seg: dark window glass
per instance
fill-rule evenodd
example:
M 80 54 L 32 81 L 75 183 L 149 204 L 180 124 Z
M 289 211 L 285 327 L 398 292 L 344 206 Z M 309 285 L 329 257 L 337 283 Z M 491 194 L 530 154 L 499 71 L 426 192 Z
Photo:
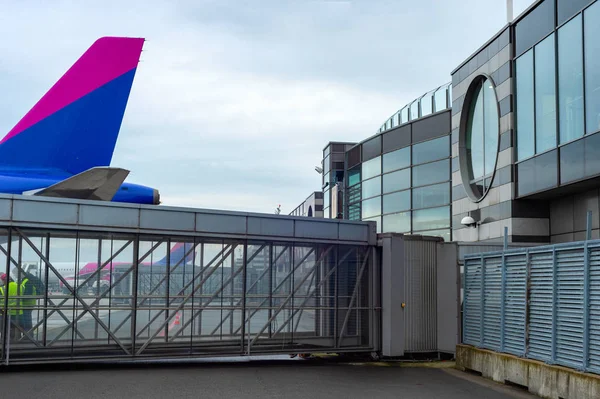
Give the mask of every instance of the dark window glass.
M 417 144 L 413 145 L 412 150 L 412 163 L 415 165 L 449 157 L 450 155 L 449 136 L 445 136 L 440 138 Z
M 362 179 L 365 180 L 375 176 L 381 174 L 381 157 L 378 157 L 362 163 Z
M 600 134 L 595 134 L 590 136 L 585 139 L 585 176 L 592 176 L 600 174 Z
M 376 157 L 381 154 L 381 135 L 367 141 L 362 144 L 362 158 L 363 162 L 367 161 Z
M 579 140 L 569 144 L 560 148 L 560 180 L 562 184 L 573 181 L 584 178 L 585 173 L 584 167 L 586 163 L 581 161 L 585 159 L 584 148 L 584 140 Z
M 359 183 L 361 180 L 361 172 L 360 168 L 355 168 L 357 169 L 349 170 L 348 173 L 348 185 L 349 187 Z
M 534 83 L 533 60 L 533 50 L 530 50 L 516 61 L 516 97 L 517 138 L 517 156 L 518 160 L 528 158 L 534 155 Z
M 426 185 L 450 180 L 450 172 L 449 170 L 450 164 L 449 160 L 440 161 L 413 167 L 413 186 L 417 187 L 418 186 Z
M 384 173 L 404 168 L 410 166 L 411 159 L 410 158 L 410 146 L 402 149 L 387 153 L 383 155 L 383 171 Z
M 410 210 L 411 206 L 411 193 L 409 189 L 405 191 L 389 194 L 383 196 L 383 212 L 384 214 L 403 211 Z
M 558 32 L 558 62 L 559 84 L 560 142 L 563 143 L 571 141 L 584 135 L 583 86 L 583 60 L 582 17 L 578 16 L 560 29 Z
M 348 203 L 353 203 L 361 200 L 361 186 L 362 185 L 358 184 L 348 188 L 347 193 L 347 197 Z
M 555 52 L 554 33 L 535 47 L 535 89 L 536 135 L 536 153 L 540 153 L 552 148 L 556 147 L 556 83 Z
M 381 177 L 377 177 L 366 181 L 362 182 L 362 198 L 368 198 L 380 195 L 381 193 Z
M 379 215 L 381 214 L 381 197 L 376 197 L 362 202 L 362 219 L 364 219 Z
M 444 183 L 435 185 L 413 189 L 412 196 L 412 204 L 413 209 L 426 208 L 449 204 L 450 202 L 450 183 Z
M 411 125 L 409 124 L 384 134 L 383 137 L 383 151 L 386 152 L 405 147 L 409 146 L 411 143 Z
M 359 203 L 355 203 L 357 204 L 352 204 L 348 206 L 348 219 L 351 220 L 361 220 L 361 204 Z
M 447 206 L 444 207 L 426 209 L 413 211 L 413 231 L 426 230 L 449 228 L 450 226 L 450 208 Z
M 347 166 L 350 168 L 360 163 L 361 161 L 361 146 L 357 146 L 347 151 Z
M 445 242 L 449 242 L 450 240 L 450 230 L 448 229 L 444 229 L 440 230 L 418 231 L 413 232 L 413 234 L 417 234 L 425 236 L 435 237 L 439 237 L 443 238 Z
M 445 135 L 449 135 L 451 131 L 451 125 L 450 120 L 451 116 L 451 112 L 447 111 L 415 122 L 412 126 L 412 135 L 413 143 L 421 142 Z
M 518 192 L 519 196 L 525 195 L 555 187 L 557 184 L 557 150 L 541 155 L 521 163 L 517 165 L 518 171 Z
M 558 26 L 565 22 L 574 15 L 581 10 L 586 6 L 595 0 L 558 0 L 557 6 Z
M 516 56 L 520 55 L 525 51 L 530 48 L 551 32 L 555 28 L 554 7 L 554 0 L 546 0 L 539 5 L 520 21 L 517 24 L 515 29 L 516 41 Z
M 411 184 L 410 177 L 410 168 L 408 168 L 403 170 L 383 175 L 383 192 L 386 193 L 403 190 L 404 189 L 410 188 Z
M 585 61 L 585 70 L 586 74 L 585 81 L 586 107 L 586 130 L 588 134 L 600 130 L 600 33 L 600 2 L 597 2 L 586 10 L 584 14 L 584 19 Z
M 383 216 L 383 227 L 382 231 L 385 232 L 406 233 L 411 231 L 411 212 L 402 212 Z

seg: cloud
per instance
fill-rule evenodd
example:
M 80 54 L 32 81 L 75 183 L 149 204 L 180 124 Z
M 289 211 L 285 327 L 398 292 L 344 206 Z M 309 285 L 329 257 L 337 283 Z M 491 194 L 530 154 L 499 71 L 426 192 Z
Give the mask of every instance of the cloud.
M 450 80 L 449 72 L 505 24 L 504 1 L 483 2 L 479 0 L 367 1 L 276 1 L 244 2 L 229 0 L 175 1 L 105 1 L 100 4 L 64 0 L 45 3 L 12 2 L 4 5 L 0 20 L 0 35 L 8 39 L 0 42 L 0 94 L 0 127 L 7 132 L 93 41 L 104 34 L 143 37 L 147 38 L 112 163 L 130 170 L 130 181 L 159 188 L 165 204 L 197 207 L 271 212 L 280 203 L 285 213 L 291 211 L 313 191 L 320 189 L 320 177 L 312 169 L 321 162 L 321 151 L 328 141 L 359 141 L 375 133 L 382 122 L 410 100 Z M 530 3 L 526 0 L 515 0 L 516 14 Z

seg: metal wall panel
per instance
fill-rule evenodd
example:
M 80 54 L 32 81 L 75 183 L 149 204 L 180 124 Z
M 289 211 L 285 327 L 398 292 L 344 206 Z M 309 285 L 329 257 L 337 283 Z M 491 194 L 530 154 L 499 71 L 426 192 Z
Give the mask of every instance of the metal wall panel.
M 497 350 L 501 350 L 501 325 L 497 322 L 501 319 L 502 285 L 502 256 L 497 257 L 484 258 L 484 271 L 485 275 L 484 280 L 483 317 L 483 347 L 490 349 Z
M 520 356 L 525 354 L 526 309 L 527 293 L 527 254 L 518 254 L 505 257 L 505 271 L 504 322 L 504 351 Z
M 594 247 L 590 248 L 589 261 L 590 265 L 589 282 L 589 325 L 588 329 L 589 333 L 589 368 L 596 373 L 600 373 L 600 248 Z
M 77 224 L 77 206 L 72 204 L 62 203 L 23 201 L 14 204 L 13 209 L 13 220 L 21 222 L 59 223 L 60 224 Z
M 10 200 L 4 199 L 0 199 L 0 220 L 10 220 L 12 213 L 12 203 Z
M 92 226 L 132 228 L 137 228 L 139 221 L 139 209 L 124 207 L 108 207 L 89 205 L 81 205 L 79 209 L 79 224 L 88 226 Z
M 530 302 L 529 325 L 529 353 L 536 359 L 547 361 L 552 361 L 553 336 L 554 294 L 554 262 L 552 252 L 530 253 Z
M 404 278 L 404 288 L 406 295 L 405 322 L 405 352 L 432 352 L 437 351 L 437 318 L 436 313 L 437 303 L 436 276 L 437 248 L 438 240 L 417 240 L 405 237 L 404 264 L 405 269 Z
M 248 217 L 248 234 L 255 234 L 259 235 L 293 237 L 294 233 L 294 222 L 291 220 L 267 218 Z
M 478 346 L 481 344 L 482 316 L 482 267 L 483 257 L 471 258 L 465 259 L 464 270 L 464 291 L 463 314 L 463 342 L 467 344 Z
M 338 233 L 338 226 L 335 224 L 324 222 L 320 222 L 296 221 L 295 228 L 295 234 L 297 237 L 312 238 L 337 239 Z
M 242 216 L 228 215 L 221 215 L 209 213 L 196 213 L 196 231 L 221 233 L 238 234 L 246 234 L 246 217 Z
M 584 252 L 580 249 L 556 252 L 557 273 L 556 278 L 556 322 L 555 326 L 556 332 L 556 360 L 561 364 L 577 368 L 581 365 L 583 357 L 584 297 Z
M 173 211 L 153 211 L 142 209 L 140 212 L 140 227 L 143 228 L 156 229 L 171 230 L 194 231 L 195 223 L 195 216 L 193 212 Z

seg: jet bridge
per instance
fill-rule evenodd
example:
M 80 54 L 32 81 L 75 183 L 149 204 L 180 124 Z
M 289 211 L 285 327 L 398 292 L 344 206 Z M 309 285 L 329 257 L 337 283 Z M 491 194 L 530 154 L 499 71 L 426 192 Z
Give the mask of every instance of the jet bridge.
M 380 281 L 376 265 L 376 232 L 374 223 L 194 209 L 4 195 L 0 197 L 0 269 L 18 283 L 27 278 L 23 265 L 39 264 L 38 290 L 34 294 L 21 292 L 17 298 L 1 297 L 0 308 L 8 310 L 0 323 L 0 360 L 4 365 L 29 363 L 104 360 L 133 360 L 232 355 L 281 354 L 323 352 L 368 352 L 380 350 L 378 302 Z M 74 274 L 69 275 L 53 265 L 73 263 Z M 60 281 L 61 291 L 45 282 L 56 279 Z M 173 255 L 182 247 L 184 255 Z

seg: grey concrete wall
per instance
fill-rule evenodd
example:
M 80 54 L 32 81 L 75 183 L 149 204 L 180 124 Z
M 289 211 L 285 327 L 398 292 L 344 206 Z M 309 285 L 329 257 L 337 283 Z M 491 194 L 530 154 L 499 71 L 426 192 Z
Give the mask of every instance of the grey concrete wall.
M 587 220 L 587 212 L 592 211 L 592 239 L 600 239 L 600 189 L 595 189 L 589 191 L 569 196 L 564 196 L 550 201 L 550 227 L 551 241 L 554 243 L 559 243 L 585 240 L 586 236 Z
M 526 387 L 528 391 L 543 398 L 561 399 L 596 399 L 600 397 L 600 376 L 587 373 L 582 373 L 572 369 L 547 364 L 534 360 L 519 358 L 515 356 L 480 349 L 465 345 L 458 345 L 456 353 L 456 364 L 459 369 L 479 372 L 485 377 L 501 383 L 511 383 Z

